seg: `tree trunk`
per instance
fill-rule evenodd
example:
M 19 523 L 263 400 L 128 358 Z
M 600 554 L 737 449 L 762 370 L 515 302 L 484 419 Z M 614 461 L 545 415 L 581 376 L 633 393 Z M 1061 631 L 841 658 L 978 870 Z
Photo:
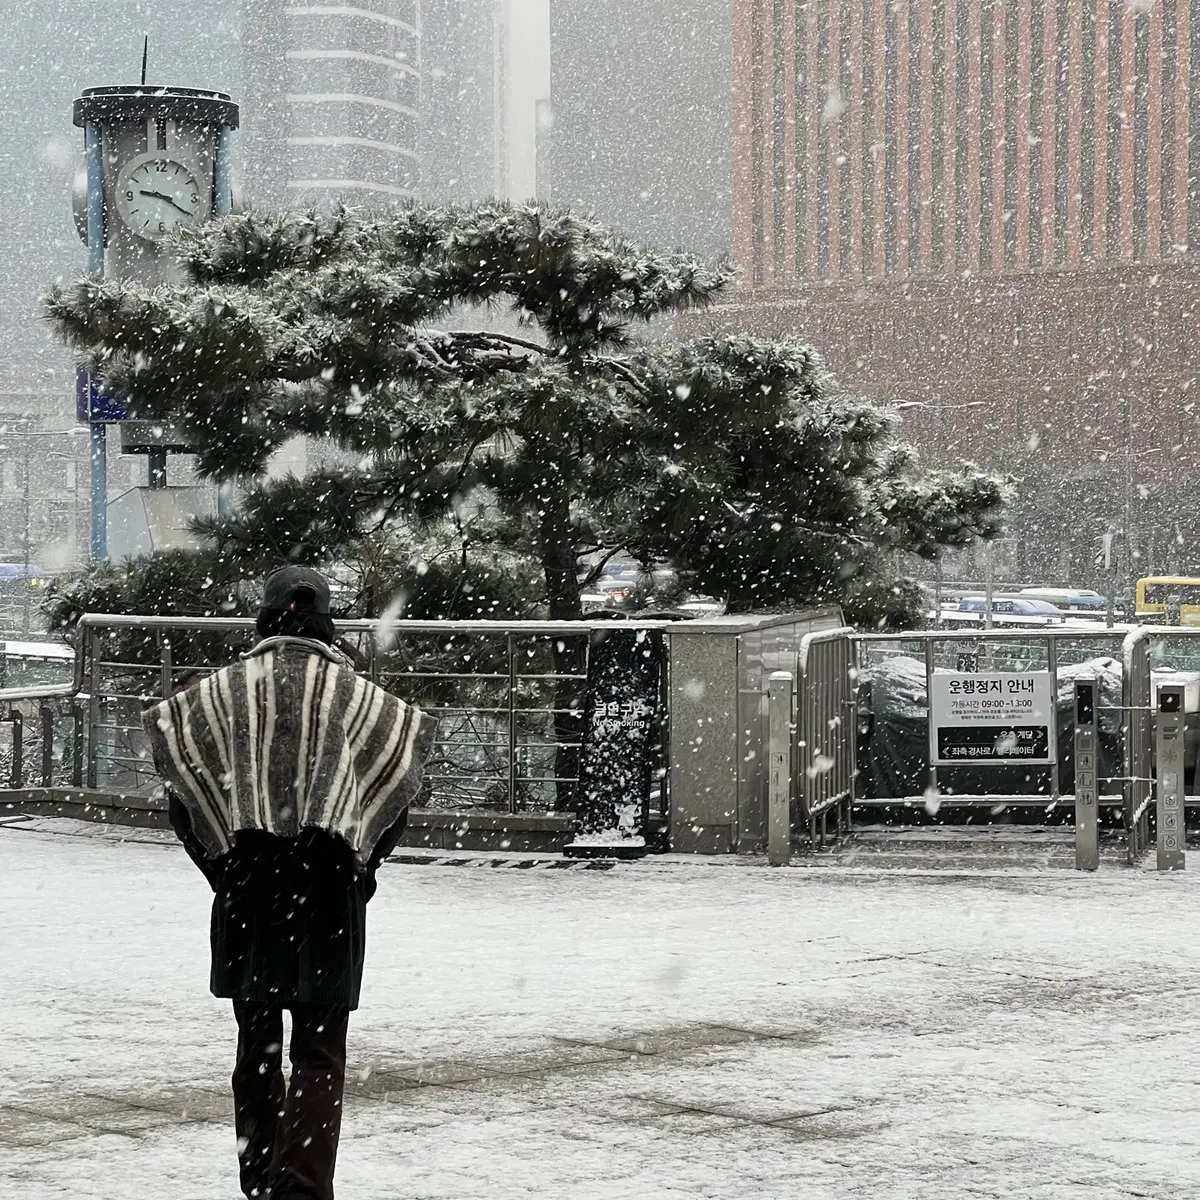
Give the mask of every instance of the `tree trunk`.
M 756 597 L 750 589 L 734 587 L 729 590 L 726 602 L 726 611 L 729 615 L 750 613 L 754 610 Z
M 579 636 L 555 639 L 553 647 L 554 672 L 558 677 L 554 690 L 555 765 L 557 809 L 573 810 L 580 759 L 579 743 L 583 727 L 583 704 L 586 688 L 585 680 L 571 677 L 583 675 L 586 669 L 586 633 Z M 541 554 L 549 604 L 549 619 L 556 621 L 576 621 L 583 619 L 582 598 L 578 578 L 578 563 L 571 533 L 569 496 L 564 492 L 556 492 L 548 499 L 540 530 Z

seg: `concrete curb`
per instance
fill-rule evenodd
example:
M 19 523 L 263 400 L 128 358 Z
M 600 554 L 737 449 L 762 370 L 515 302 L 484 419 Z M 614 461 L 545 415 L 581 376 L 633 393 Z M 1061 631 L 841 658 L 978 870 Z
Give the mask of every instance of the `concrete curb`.
M 416 849 L 455 851 L 489 851 L 558 854 L 575 833 L 574 815 L 548 812 L 521 813 L 451 812 L 413 809 L 402 845 Z M 159 797 L 136 793 L 117 793 L 85 788 L 28 788 L 0 790 L 0 814 L 71 818 L 145 828 L 170 828 L 166 806 Z

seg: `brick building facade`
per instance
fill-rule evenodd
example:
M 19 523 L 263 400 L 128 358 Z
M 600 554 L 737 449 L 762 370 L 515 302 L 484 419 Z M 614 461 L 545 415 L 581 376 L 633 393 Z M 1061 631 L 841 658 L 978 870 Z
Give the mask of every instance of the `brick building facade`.
M 1200 0 L 736 0 L 734 26 L 734 254 L 742 272 L 742 290 L 716 315 L 722 324 L 801 336 L 820 347 L 843 384 L 902 407 L 905 433 L 934 464 L 966 458 L 1013 470 L 1024 480 L 1007 566 L 1016 573 L 1080 580 L 1089 575 L 1095 542 L 1106 530 L 1123 531 L 1120 575 L 1200 567 L 1200 430 L 1197 426 L 1195 344 L 1200 325 Z

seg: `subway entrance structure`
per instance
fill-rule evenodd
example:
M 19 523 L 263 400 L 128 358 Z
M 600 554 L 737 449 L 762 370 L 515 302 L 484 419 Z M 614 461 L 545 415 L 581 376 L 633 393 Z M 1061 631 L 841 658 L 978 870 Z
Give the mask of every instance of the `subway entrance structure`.
M 1200 627 L 1109 629 L 1094 623 L 1022 630 L 855 633 L 834 609 L 683 620 L 648 617 L 617 621 L 398 621 L 382 644 L 375 620 L 341 620 L 338 630 L 369 678 L 410 698 L 439 718 L 438 743 L 410 824 L 409 845 L 430 850 L 560 851 L 578 832 L 581 759 L 560 753 L 580 743 L 555 720 L 573 696 L 581 733 L 607 696 L 588 688 L 592 651 L 608 633 L 648 633 L 661 638 L 666 650 L 654 708 L 657 728 L 643 745 L 653 782 L 634 817 L 648 848 L 688 854 L 760 854 L 778 866 L 852 836 L 848 864 L 885 824 L 911 825 L 927 818 L 966 829 L 1019 823 L 1020 813 L 1063 828 L 1057 864 L 1091 872 L 1122 863 L 1137 868 L 1157 841 L 1159 870 L 1178 872 L 1186 863 L 1185 813 L 1199 811 L 1200 745 Z M 75 629 L 75 657 L 55 664 L 57 682 L 0 688 L 0 807 L 12 814 L 76 816 L 132 824 L 165 824 L 166 814 L 141 724 L 141 711 L 188 675 L 221 666 L 255 641 L 253 619 L 87 614 Z M 585 671 L 557 671 L 552 648 L 574 638 L 587 662 Z

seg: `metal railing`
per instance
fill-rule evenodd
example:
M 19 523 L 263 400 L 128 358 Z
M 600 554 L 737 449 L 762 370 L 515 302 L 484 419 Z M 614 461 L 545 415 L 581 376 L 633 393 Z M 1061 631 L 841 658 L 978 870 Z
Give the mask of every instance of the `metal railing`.
M 43 695 L 46 689 L 21 689 L 40 693 L 32 698 L 7 695 L 0 713 L 0 787 L 15 791 L 30 788 L 79 787 L 83 785 L 83 747 L 86 734 L 86 715 L 84 706 L 72 700 Z
M 1150 630 L 1144 629 L 1126 635 L 1122 648 L 1123 684 L 1122 743 L 1123 748 L 1124 802 L 1123 820 L 1127 833 L 1127 856 L 1130 864 L 1134 863 L 1149 843 L 1149 811 L 1153 796 L 1152 781 L 1153 729 L 1149 640 Z
M 439 734 L 416 808 L 491 819 L 513 813 L 550 817 L 575 807 L 592 639 L 602 631 L 657 630 L 667 645 L 660 768 L 654 771 L 647 828 L 669 831 L 670 845 L 687 852 L 755 851 L 765 842 L 766 775 L 762 768 L 766 732 L 763 715 L 750 698 L 762 676 L 781 664 L 795 669 L 803 634 L 840 625 L 837 610 L 821 609 L 808 612 L 686 620 L 585 620 L 577 622 L 402 621 L 391 624 L 360 620 L 338 622 L 339 643 L 353 656 L 357 670 L 439 717 Z M 10 743 L 18 766 L 8 776 L 32 781 L 30 725 L 42 705 L 50 707 L 60 725 L 51 738 L 53 769 L 38 776 L 43 786 L 67 784 L 84 795 L 15 798 L 21 803 L 64 803 L 102 809 L 153 809 L 161 806 L 141 714 L 147 704 L 230 662 L 257 641 L 251 619 L 87 614 L 77 625 L 71 680 L 60 687 L 0 690 L 0 706 L 25 705 Z M 828 782 L 818 760 L 810 795 L 795 797 L 820 819 L 841 793 L 823 791 Z M 685 711 L 683 728 L 703 730 L 673 747 L 671 732 L 679 704 Z M 4 757 L 0 751 L 0 793 L 4 787 Z
M 1100 704 L 1097 711 L 1119 716 L 1119 769 L 1106 780 L 1120 789 L 1097 797 L 1100 806 L 1119 811 L 1128 862 L 1135 863 L 1150 843 L 1150 815 L 1155 796 L 1154 763 L 1154 696 L 1157 676 L 1187 684 L 1185 761 L 1200 783 L 1200 640 L 1200 628 L 1151 626 L 1118 632 L 948 631 L 906 634 L 859 635 L 854 638 L 860 667 L 867 674 L 888 658 L 903 656 L 922 661 L 926 696 L 932 674 L 937 668 L 956 667 L 960 670 L 1050 670 L 1053 696 L 1058 697 L 1059 672 L 1065 667 L 1110 653 L 1120 663 L 1120 704 Z M 1043 777 L 1048 777 L 1048 794 L 1027 800 L 1022 795 L 952 796 L 943 799 L 957 805 L 979 805 L 1057 802 L 1060 798 L 1058 763 L 1043 768 Z M 929 766 L 928 777 L 931 790 L 938 786 L 938 768 Z M 1187 807 L 1200 806 L 1200 796 L 1186 797 Z
M 857 667 L 866 676 L 886 658 L 910 657 L 923 667 L 925 695 L 929 695 L 933 674 L 941 668 L 977 672 L 1019 672 L 1036 670 L 1049 672 L 1051 695 L 1058 704 L 1060 670 L 1104 656 L 1119 660 L 1125 633 L 1099 630 L 1048 632 L 1025 630 L 942 630 L 895 634 L 861 634 L 854 637 Z M 945 798 L 957 806 L 993 806 L 1005 798 L 1019 801 L 1023 797 L 1053 806 L 1061 799 L 1059 754 L 1055 753 L 1052 760 L 1038 770 L 1043 779 L 1034 784 L 1032 771 L 1030 789 L 1007 798 L 995 795 L 952 795 Z M 928 794 L 939 794 L 939 768 L 931 763 L 927 767 Z M 1122 804 L 1123 797 L 1108 794 L 1099 801 L 1110 808 Z M 920 793 L 878 801 L 924 799 Z M 1112 713 L 1112 705 L 1100 709 Z
M 356 666 L 373 680 L 439 718 L 439 734 L 427 769 L 420 807 L 446 810 L 535 811 L 566 807 L 576 783 L 590 634 L 602 629 L 670 628 L 671 622 L 602 621 L 509 623 L 482 621 L 396 622 L 381 629 L 377 621 L 354 620 L 338 622 L 339 643 L 356 659 Z M 74 691 L 88 705 L 86 750 L 82 773 L 87 787 L 126 793 L 149 792 L 157 783 L 141 723 L 142 708 L 197 673 L 213 672 L 256 641 L 252 620 L 239 618 L 186 618 L 88 615 L 81 619 Z
M 698 632 L 735 638 L 770 627 L 773 637 L 798 618 L 789 616 L 770 623 L 630 621 L 536 622 L 400 622 L 382 629 L 372 621 L 342 621 L 338 630 L 362 673 L 439 716 L 439 735 L 419 806 L 456 812 L 535 813 L 568 807 L 576 785 L 590 637 L 599 630 L 657 629 L 668 636 L 668 675 L 663 694 L 709 702 L 705 688 L 688 689 L 689 671 L 706 680 L 718 661 L 694 642 L 676 683 L 673 659 Z M 936 788 L 952 779 L 925 762 L 926 777 L 908 794 L 873 800 L 862 791 L 858 760 L 860 680 L 889 660 L 908 658 L 914 685 L 924 682 L 925 721 L 930 680 L 937 669 L 1050 672 L 1056 704 L 1063 670 L 1108 655 L 1122 664 L 1121 702 L 1112 702 L 1116 666 L 1100 714 L 1107 714 L 1110 763 L 1119 730 L 1121 767 L 1104 773 L 1109 785 L 1098 803 L 1120 817 L 1132 861 L 1147 846 L 1153 785 L 1153 688 L 1160 661 L 1187 659 L 1174 640 L 1195 651 L 1196 691 L 1200 700 L 1200 629 L 1148 627 L 1130 634 L 1071 630 L 936 631 L 859 635 L 828 625 L 772 644 L 761 669 L 795 669 L 790 802 L 793 838 L 822 844 L 831 812 L 837 833 L 849 828 L 854 804 L 923 802 L 922 785 Z M 215 671 L 257 640 L 250 619 L 87 615 L 80 622 L 72 680 L 60 687 L 0 689 L 0 789 L 70 787 L 147 794 L 157 786 L 141 726 L 141 709 L 199 672 Z M 725 815 L 730 801 L 714 794 L 712 764 L 694 778 L 694 757 L 718 743 L 709 735 L 695 747 L 665 748 L 661 814 L 672 812 L 676 768 L 682 773 L 671 835 Z M 1056 805 L 1064 779 L 1056 762 L 1046 764 L 1021 795 L 944 793 L 947 805 Z M 741 778 L 743 758 L 755 761 L 767 748 L 763 746 L 719 757 L 748 812 L 766 807 L 767 778 Z M 727 686 L 711 710 L 740 732 L 759 710 L 748 699 L 730 707 Z M 708 727 L 703 706 L 689 713 Z M 737 659 L 721 658 L 731 671 Z M 1200 742 L 1200 718 L 1192 726 Z

